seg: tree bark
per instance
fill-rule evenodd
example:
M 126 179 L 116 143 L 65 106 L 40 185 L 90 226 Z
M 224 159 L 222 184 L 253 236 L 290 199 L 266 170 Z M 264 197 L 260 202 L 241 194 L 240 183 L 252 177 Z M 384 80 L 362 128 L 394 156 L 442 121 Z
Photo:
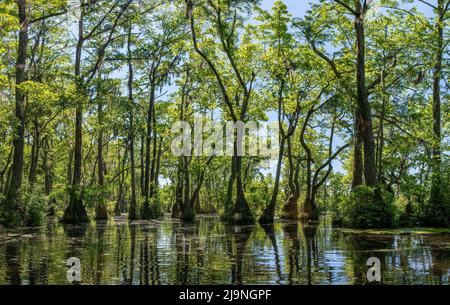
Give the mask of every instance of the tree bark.
M 151 151 L 152 131 L 153 119 L 152 119 L 154 103 L 155 95 L 155 86 L 153 81 L 151 78 L 150 83 L 150 95 L 149 106 L 147 114 L 147 126 L 146 141 L 145 164 L 144 192 L 144 204 L 142 213 L 141 217 L 144 219 L 151 219 L 150 202 L 150 186 L 151 182 L 150 178 L 151 174 Z
M 20 220 L 20 215 L 17 215 L 18 200 L 20 189 L 22 185 L 22 181 L 24 162 L 24 145 L 25 133 L 26 115 L 25 108 L 26 101 L 25 92 L 18 87 L 25 81 L 26 75 L 26 66 L 29 22 L 26 15 L 26 7 L 27 5 L 26 0 L 17 0 L 19 21 L 20 25 L 17 57 L 16 66 L 16 81 L 15 104 L 15 115 L 17 122 L 17 133 L 13 141 L 14 150 L 12 167 L 12 173 L 8 191 L 6 198 L 6 206 L 5 210 L 8 215 L 6 221 L 11 222 L 11 225 L 16 225 Z
M 128 53 L 128 99 L 130 110 L 129 116 L 130 122 L 129 135 L 130 156 L 131 170 L 131 199 L 128 217 L 130 220 L 134 220 L 138 218 L 137 211 L 136 184 L 135 147 L 135 141 L 134 118 L 134 108 L 133 85 L 133 67 L 131 59 L 131 33 L 132 27 L 131 22 L 128 29 L 127 55 Z
M 28 180 L 29 180 L 30 186 L 33 186 L 36 180 L 36 173 L 38 165 L 39 160 L 40 146 L 40 134 L 39 125 L 37 117 L 35 117 L 34 122 L 34 132 L 32 148 L 30 168 Z
M 103 98 L 101 95 L 101 74 L 99 69 L 99 76 L 97 90 L 97 104 L 98 102 L 97 108 L 98 124 L 97 147 L 97 158 L 98 180 L 98 184 L 101 189 L 104 185 L 104 170 L 103 147 L 103 126 L 104 122 L 103 103 Z M 108 220 L 108 210 L 106 205 L 103 201 L 97 204 L 96 211 L 96 220 Z M 100 199 L 103 200 L 103 198 Z
M 81 193 L 82 171 L 82 123 L 83 105 L 84 87 L 81 78 L 81 65 L 83 41 L 83 10 L 82 10 L 80 19 L 78 23 L 79 30 L 79 34 L 75 57 L 75 78 L 77 90 L 80 95 L 76 102 L 75 127 L 74 161 L 73 167 L 72 186 L 69 204 L 64 213 L 63 221 L 67 223 L 80 223 L 88 221 L 88 217 L 87 212 L 83 204 Z
M 258 222 L 262 224 L 274 223 L 274 218 L 277 198 L 278 196 L 280 180 L 281 173 L 281 169 L 284 153 L 284 149 L 286 138 L 282 136 L 280 144 L 279 153 L 276 171 L 274 188 L 272 194 L 270 202 L 259 219 Z
M 296 220 L 299 218 L 298 211 L 298 200 L 300 196 L 300 184 L 298 178 L 300 170 L 301 165 L 299 160 L 295 166 L 292 154 L 292 143 L 290 137 L 288 137 L 287 140 L 288 157 L 289 167 L 289 180 L 290 194 L 282 210 L 282 216 L 281 214 L 282 219 L 291 220 Z
M 360 117 L 359 132 L 361 133 L 364 146 L 364 172 L 365 184 L 369 186 L 375 186 L 378 184 L 377 179 L 375 159 L 375 144 L 373 132 L 372 117 L 371 108 L 368 99 L 368 95 L 366 85 L 365 58 L 365 44 L 364 21 L 364 13 L 360 7 L 359 1 L 356 1 L 359 14 L 355 16 L 354 25 L 356 33 L 356 51 L 357 55 L 356 62 L 357 97 L 358 108 Z
M 445 207 L 446 198 L 442 191 L 443 185 L 441 167 L 442 162 L 441 141 L 441 91 L 442 69 L 443 56 L 445 48 L 444 45 L 444 31 L 445 15 L 448 10 L 444 0 L 437 0 L 437 18 L 435 26 L 435 30 L 437 33 L 437 38 L 435 47 L 436 51 L 433 72 L 432 99 L 433 127 L 433 133 L 431 157 L 431 168 L 432 172 L 431 179 L 431 187 L 427 221 L 429 225 L 438 226 L 449 226 L 450 220 L 442 216 L 446 214 Z
M 362 146 L 361 148 L 362 142 L 362 138 L 361 133 L 359 127 L 361 124 L 359 111 L 357 110 L 355 111 L 354 126 L 353 149 L 353 156 L 352 189 L 363 184 L 363 165 Z

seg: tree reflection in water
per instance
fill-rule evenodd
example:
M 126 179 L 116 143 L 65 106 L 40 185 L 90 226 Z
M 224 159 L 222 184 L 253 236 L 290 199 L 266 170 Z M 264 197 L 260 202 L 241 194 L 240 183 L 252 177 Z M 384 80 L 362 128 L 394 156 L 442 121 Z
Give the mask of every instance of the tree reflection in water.
M 345 231 L 330 227 L 325 221 L 315 224 L 303 224 L 299 222 L 278 222 L 269 226 L 232 226 L 223 224 L 215 217 L 199 217 L 195 223 L 185 224 L 172 220 L 127 222 L 122 216 L 108 222 L 100 222 L 82 226 L 63 225 L 55 221 L 37 229 L 24 229 L 20 232 L 4 234 L 0 239 L 0 284 L 68 284 L 66 277 L 67 268 L 66 262 L 69 257 L 78 257 L 82 265 L 82 284 L 138 284 L 147 285 L 170 284 L 367 284 L 365 277 L 367 270 L 366 262 L 369 257 L 377 257 L 381 260 L 382 284 L 448 284 L 450 265 L 450 234 L 416 235 L 412 234 L 402 235 Z

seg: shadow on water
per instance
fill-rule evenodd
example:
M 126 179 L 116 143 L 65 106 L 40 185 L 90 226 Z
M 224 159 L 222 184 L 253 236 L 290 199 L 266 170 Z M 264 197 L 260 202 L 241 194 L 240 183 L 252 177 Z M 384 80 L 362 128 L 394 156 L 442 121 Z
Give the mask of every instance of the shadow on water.
M 314 225 L 297 222 L 280 222 L 267 226 L 232 226 L 221 223 L 217 217 L 201 216 L 195 223 L 185 224 L 169 219 L 158 221 L 142 221 L 128 222 L 124 217 L 116 217 L 107 222 L 92 223 L 84 226 L 63 225 L 55 221 L 49 221 L 45 226 L 35 229 L 28 228 L 0 235 L 0 284 L 70 284 L 66 278 L 67 269 L 66 262 L 69 257 L 79 257 L 82 267 L 82 284 L 156 285 L 161 284 L 368 284 L 366 278 L 368 257 L 378 257 L 381 262 L 382 284 L 448 284 L 450 267 L 450 234 L 415 235 L 381 234 L 356 232 L 332 228 L 324 221 Z

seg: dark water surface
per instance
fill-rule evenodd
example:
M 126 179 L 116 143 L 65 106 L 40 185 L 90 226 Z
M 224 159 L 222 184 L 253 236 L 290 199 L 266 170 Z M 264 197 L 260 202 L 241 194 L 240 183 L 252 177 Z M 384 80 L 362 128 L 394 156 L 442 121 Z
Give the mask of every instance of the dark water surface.
M 278 222 L 273 226 L 226 226 L 215 217 L 199 217 L 195 224 L 186 224 L 171 220 L 129 223 L 123 218 L 117 218 L 108 222 L 79 226 L 64 226 L 54 220 L 44 227 L 33 229 L 25 229 L 16 233 L 0 233 L 0 284 L 69 284 L 66 277 L 67 271 L 66 260 L 71 257 L 79 257 L 82 267 L 81 278 L 83 284 L 365 284 L 366 262 L 369 257 L 379 257 L 382 265 L 382 284 L 448 284 L 450 269 L 450 234 L 417 235 L 413 234 L 399 235 L 394 234 L 354 233 L 332 228 L 324 220 L 318 227 L 294 222 Z

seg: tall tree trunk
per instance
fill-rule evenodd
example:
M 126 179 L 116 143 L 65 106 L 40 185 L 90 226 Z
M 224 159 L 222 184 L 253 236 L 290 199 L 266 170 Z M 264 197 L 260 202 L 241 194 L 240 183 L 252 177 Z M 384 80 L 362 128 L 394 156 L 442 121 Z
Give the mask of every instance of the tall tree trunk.
M 151 164 L 150 175 L 150 193 L 148 197 L 153 198 L 155 194 L 155 182 L 156 166 L 158 150 L 157 148 L 158 142 L 157 134 L 155 129 L 156 125 L 155 108 L 154 106 L 153 109 L 153 115 L 152 113 L 153 119 L 152 117 L 153 123 L 152 121 L 153 127 L 153 143 Z
M 141 136 L 140 147 L 140 188 L 141 196 L 144 197 L 145 193 L 145 186 L 144 188 L 145 182 L 145 164 L 144 160 L 145 152 L 145 140 L 146 138 L 144 133 L 143 132 Z
M 306 160 L 306 191 L 304 204 L 301 208 L 301 213 L 300 218 L 306 220 L 318 220 L 318 215 L 317 208 L 314 201 L 312 199 L 312 193 L 313 189 L 312 182 L 312 165 L 313 161 L 312 152 L 310 148 L 307 144 L 305 140 L 305 134 L 307 126 L 311 117 L 314 112 L 314 108 L 311 108 L 307 114 L 301 130 L 300 139 L 301 144 L 307 155 Z
M 383 95 L 382 101 L 382 105 L 380 115 L 379 129 L 378 136 L 378 140 L 377 167 L 378 181 L 383 182 L 383 161 L 384 139 L 384 116 L 385 118 L 387 100 L 385 95 Z M 384 70 L 382 73 L 382 80 L 383 92 L 385 92 L 385 83 Z
M 356 51 L 357 55 L 356 62 L 357 97 L 360 119 L 359 130 L 362 136 L 364 147 L 364 172 L 365 184 L 369 186 L 375 186 L 378 184 L 377 180 L 375 158 L 375 144 L 373 130 L 371 108 L 368 99 L 368 95 L 366 86 L 365 63 L 365 44 L 364 21 L 364 14 L 362 11 L 359 15 L 355 16 L 354 25 L 356 33 Z M 358 9 L 357 10 L 359 13 L 362 9 L 358 1 L 356 1 Z
M 31 186 L 33 186 L 36 180 L 36 174 L 39 161 L 40 143 L 40 136 L 39 125 L 37 117 L 35 117 L 34 120 L 34 131 L 33 142 L 32 146 L 31 159 L 29 175 L 28 179 Z
M 228 180 L 228 184 L 226 197 L 225 202 L 225 209 L 223 218 L 226 220 L 231 220 L 233 211 L 233 189 L 236 178 L 236 172 L 235 159 L 233 156 L 231 159 L 231 168 L 230 166 L 231 171 L 230 176 Z
M 235 153 L 236 177 L 236 201 L 234 209 L 233 218 L 233 222 L 236 224 L 252 224 L 255 220 L 252 214 L 249 206 L 245 197 L 243 185 L 242 180 L 242 157 L 237 155 L 237 145 L 235 141 L 235 150 L 234 148 Z
M 67 223 L 73 223 L 88 222 L 88 217 L 87 212 L 83 204 L 83 200 L 81 195 L 82 169 L 82 131 L 83 109 L 83 103 L 85 94 L 84 87 L 81 78 L 81 65 L 83 41 L 83 13 L 78 23 L 79 29 L 79 34 L 75 57 L 75 78 L 77 91 L 80 95 L 77 99 L 76 103 L 75 126 L 74 162 L 73 168 L 72 187 L 70 194 L 70 202 L 64 213 L 63 221 Z
M 98 126 L 99 130 L 98 131 L 97 146 L 98 180 L 98 184 L 101 189 L 104 185 L 104 170 L 103 147 L 103 126 L 104 122 L 103 103 L 103 98 L 101 95 L 101 74 L 99 68 L 99 77 L 98 81 L 99 83 L 97 89 L 97 98 L 98 106 L 97 104 Z M 108 212 L 106 204 L 103 201 L 97 204 L 96 211 L 96 220 L 108 220 Z
M 155 187 L 154 191 L 155 195 L 157 195 L 159 186 L 159 178 L 161 163 L 161 158 L 163 153 L 162 148 L 163 142 L 163 138 L 160 138 L 160 140 L 158 146 L 156 159 L 155 176 L 154 183 Z
M 151 149 L 152 133 L 152 129 L 153 119 L 152 119 L 154 103 L 155 95 L 155 85 L 152 79 L 150 82 L 150 97 L 149 106 L 147 114 L 147 126 L 146 141 L 145 164 L 145 168 L 144 191 L 144 204 L 142 213 L 141 217 L 144 219 L 151 219 L 150 202 L 150 186 L 151 180 L 150 182 L 151 170 Z
M 298 200 L 300 196 L 300 184 L 298 180 L 299 173 L 300 169 L 300 160 L 295 166 L 294 163 L 292 153 L 292 144 L 291 139 L 289 136 L 287 139 L 288 156 L 289 168 L 289 180 L 290 194 L 283 208 L 281 218 L 289 220 L 297 220 L 299 216 L 298 213 Z
M 360 118 L 360 114 L 358 110 L 355 111 L 354 126 L 353 149 L 353 158 L 352 187 L 354 188 L 363 184 L 363 165 L 362 146 L 361 148 L 362 142 L 362 137 L 361 132 L 359 127 L 361 124 Z
M 193 202 L 191 202 L 190 193 L 190 180 L 189 169 L 190 157 L 183 156 L 183 175 L 184 183 L 183 187 L 184 189 L 183 208 L 181 214 L 181 219 L 184 221 L 193 221 L 195 218 L 195 213 L 194 209 Z
M 437 34 L 437 38 L 435 48 L 435 61 L 433 70 L 432 101 L 433 125 L 433 135 L 431 157 L 431 168 L 432 172 L 430 198 L 428 209 L 428 217 L 427 221 L 429 225 L 438 226 L 448 226 L 450 222 L 450 219 L 442 216 L 448 214 L 445 210 L 445 196 L 442 191 L 442 178 L 441 165 L 442 161 L 441 142 L 441 91 L 442 69 L 442 65 L 444 50 L 444 19 L 446 11 L 448 11 L 445 6 L 444 0 L 437 0 L 437 18 L 435 26 L 435 30 Z
M 183 206 L 183 185 L 182 178 L 183 180 L 182 167 L 182 157 L 180 157 L 177 167 L 177 179 L 175 193 L 175 202 L 172 211 L 172 218 L 178 218 L 180 217 Z
M 42 167 L 44 174 L 44 192 L 46 196 L 49 196 L 52 190 L 53 186 L 52 165 L 50 165 L 49 158 L 49 154 L 50 146 L 48 137 L 45 137 L 43 140 Z M 49 205 L 47 213 L 47 215 L 52 216 L 56 215 L 55 214 L 54 207 L 55 201 L 54 197 L 49 200 Z
M 135 158 L 135 147 L 134 143 L 135 138 L 134 133 L 134 111 L 133 88 L 133 67 L 131 59 L 131 33 L 132 27 L 130 22 L 128 30 L 128 41 L 127 45 L 128 61 L 128 98 L 130 110 L 130 123 L 129 136 L 131 171 L 131 199 L 129 213 L 128 217 L 130 220 L 134 220 L 138 218 L 137 211 L 136 186 Z
M 270 202 L 265 209 L 258 221 L 261 225 L 262 224 L 274 223 L 274 218 L 277 198 L 278 196 L 280 180 L 281 173 L 281 169 L 284 153 L 284 148 L 286 140 L 286 137 L 282 136 L 280 144 L 278 160 L 277 164 L 274 188 L 272 194 Z
M 21 221 L 17 209 L 18 205 L 17 201 L 21 187 L 22 181 L 24 162 L 24 149 L 25 127 L 26 122 L 25 103 L 26 103 L 25 92 L 18 87 L 25 81 L 26 73 L 27 46 L 28 42 L 28 24 L 26 8 L 26 0 L 17 0 L 19 20 L 20 25 L 16 69 L 16 81 L 15 104 L 15 116 L 18 122 L 16 131 L 17 133 L 13 141 L 14 151 L 12 167 L 12 174 L 6 199 L 6 205 L 5 212 L 7 213 L 6 217 L 7 225 L 18 225 Z

